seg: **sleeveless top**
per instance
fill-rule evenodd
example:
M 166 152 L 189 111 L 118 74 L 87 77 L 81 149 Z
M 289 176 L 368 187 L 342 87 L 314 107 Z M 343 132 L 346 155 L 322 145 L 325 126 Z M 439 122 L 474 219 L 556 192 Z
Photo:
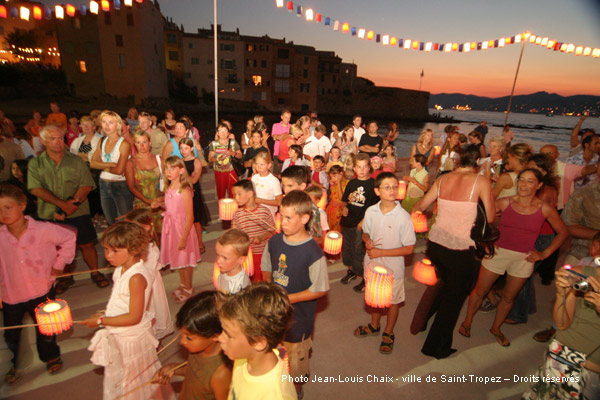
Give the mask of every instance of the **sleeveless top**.
M 179 144 L 177 142 L 174 138 L 172 138 L 168 140 L 171 142 L 172 146 L 172 151 L 170 155 L 168 156 L 176 156 L 180 158 L 183 158 L 179 148 Z M 193 147 L 194 157 L 198 157 L 197 151 L 195 146 Z
M 503 189 L 500 193 L 498 197 L 499 198 L 515 196 L 517 193 L 517 184 L 516 186 L 517 173 L 512 171 L 508 172 L 513 182 L 513 186 L 511 188 L 507 189 Z
M 472 226 L 477 214 L 477 203 L 471 201 L 476 183 L 479 176 L 477 176 L 474 183 L 469 197 L 469 201 L 457 201 L 444 199 L 440 197 L 440 189 L 443 177 L 438 186 L 438 212 L 435 223 L 431 229 L 429 235 L 429 240 L 452 250 L 466 250 L 475 245 L 470 236 Z
M 407 196 L 411 198 L 419 198 L 424 196 L 424 191 L 419 188 L 416 184 L 410 182 L 407 187 Z M 420 171 L 413 169 L 410 172 L 410 177 L 414 177 L 420 184 L 424 183 L 425 179 L 429 173 L 426 168 L 423 167 Z
M 214 356 L 208 357 L 203 357 L 198 354 L 190 354 L 188 358 L 188 365 L 183 383 L 183 386 L 179 400 L 189 400 L 202 399 L 209 400 L 216 399 L 210 384 L 212 376 L 219 367 L 224 364 L 223 354 L 221 353 Z
M 534 249 L 534 245 L 540 233 L 541 228 L 545 220 L 542 210 L 542 205 L 534 214 L 521 214 L 515 211 L 512 207 L 512 200 L 509 200 L 509 206 L 502 212 L 499 223 L 500 237 L 496 243 L 497 246 L 506 249 L 523 253 L 526 253 Z
M 120 146 L 124 139 L 123 137 L 119 137 L 111 152 L 106 154 L 106 145 L 107 139 L 102 141 L 101 150 L 101 157 L 103 162 L 109 162 L 118 163 L 120 156 Z M 126 181 L 124 174 L 120 175 L 114 174 L 106 171 L 102 171 L 100 175 L 101 179 L 112 181 Z
M 415 146 L 415 154 L 419 154 L 423 155 L 426 159 L 428 159 L 431 152 L 434 146 L 432 144 L 428 151 L 424 152 L 426 153 L 421 153 L 419 149 L 418 142 Z

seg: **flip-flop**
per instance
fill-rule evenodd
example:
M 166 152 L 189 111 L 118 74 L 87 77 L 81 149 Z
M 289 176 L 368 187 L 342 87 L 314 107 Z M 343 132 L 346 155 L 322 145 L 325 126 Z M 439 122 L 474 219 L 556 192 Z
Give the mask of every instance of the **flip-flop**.
M 471 327 L 467 327 L 463 324 L 460 325 L 458 332 L 459 334 L 467 338 L 470 338 L 471 334 Z
M 494 333 L 491 328 L 490 331 L 490 333 L 492 333 L 498 342 L 501 346 L 506 347 L 510 346 L 510 341 L 506 338 L 502 332 Z

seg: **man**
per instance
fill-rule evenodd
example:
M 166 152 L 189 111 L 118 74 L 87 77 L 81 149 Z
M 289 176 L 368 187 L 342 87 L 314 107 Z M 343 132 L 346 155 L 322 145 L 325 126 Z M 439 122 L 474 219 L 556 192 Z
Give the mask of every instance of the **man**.
M 375 156 L 381 152 L 383 147 L 383 139 L 378 133 L 378 127 L 377 122 L 372 121 L 367 125 L 368 135 L 363 135 L 358 143 L 358 150 L 362 153 L 367 153 L 371 157 Z
M 314 157 L 317 155 L 322 155 L 325 159 L 325 163 L 329 162 L 328 161 L 329 153 L 332 147 L 331 142 L 325 135 L 326 133 L 326 127 L 323 125 L 318 125 L 315 130 L 314 136 L 310 136 L 307 140 L 304 146 L 303 151 L 304 157 L 310 161 Z
M 577 155 L 579 153 L 583 150 L 581 142 L 587 137 L 595 134 L 594 128 L 585 129 L 581 130 L 581 127 L 587 116 L 581 114 L 580 119 L 576 125 L 573 129 L 570 136 L 570 147 L 569 157 Z
M 586 137 L 581 143 L 583 151 L 573 156 L 570 157 L 565 161 L 569 164 L 584 166 L 587 166 L 593 164 L 597 164 L 599 160 L 598 152 L 600 151 L 600 137 L 594 134 Z M 583 177 L 575 180 L 575 189 L 579 189 L 598 180 L 598 176 L 595 174 L 588 177 Z
M 77 244 L 81 250 L 83 258 L 92 272 L 91 279 L 101 288 L 108 286 L 110 282 L 104 275 L 98 272 L 98 257 L 94 242 L 96 238 L 96 233 L 91 219 L 87 197 L 90 192 L 95 186 L 90 170 L 81 158 L 65 150 L 64 133 L 59 127 L 52 125 L 47 125 L 40 130 L 40 137 L 46 149 L 40 156 L 31 160 L 28 167 L 28 188 L 38 199 L 38 215 L 40 219 L 71 226 L 77 229 Z M 58 279 L 55 285 L 56 293 L 60 294 L 67 290 L 74 282 L 73 277 Z M 65 268 L 64 272 L 69 273 L 74 267 L 74 263 Z
M 51 113 L 47 117 L 46 122 L 46 126 L 51 126 L 49 125 L 55 126 L 59 128 L 64 132 L 66 132 L 67 126 L 67 118 L 65 114 L 61 112 L 59 107 L 57 103 L 53 101 L 50 104 Z
M 365 130 L 362 127 L 362 117 L 359 115 L 354 115 L 352 120 L 353 124 L 354 135 L 354 139 L 357 144 L 361 142 L 360 141 L 361 137 L 365 134 Z
M 273 164 L 274 174 L 279 174 L 281 166 L 284 160 L 279 160 L 278 156 L 279 152 L 280 141 L 285 138 L 285 137 L 289 132 L 291 116 L 291 112 L 287 109 L 284 109 L 281 114 L 281 122 L 273 124 L 271 132 L 271 135 L 274 141 L 274 146 L 271 150 L 273 155 Z
M 152 128 L 152 120 L 150 114 L 145 112 L 141 112 L 138 117 L 139 125 L 139 129 L 141 132 L 145 132 L 150 136 L 151 146 L 151 153 L 155 155 L 161 155 L 164 146 L 168 140 L 164 132 L 158 129 Z
M 17 144 L 9 137 L 5 137 L 0 134 L 0 182 L 4 182 L 11 178 L 11 166 L 14 160 L 25 159 L 24 153 L 21 147 Z
M 488 132 L 487 121 L 483 121 L 473 130 L 479 132 L 482 136 L 482 143 L 485 143 L 485 138 Z

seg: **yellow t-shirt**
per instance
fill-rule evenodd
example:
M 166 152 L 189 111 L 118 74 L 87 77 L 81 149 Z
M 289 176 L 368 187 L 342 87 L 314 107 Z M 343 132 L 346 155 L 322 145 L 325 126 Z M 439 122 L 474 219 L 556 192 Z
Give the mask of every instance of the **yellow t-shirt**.
M 46 125 L 53 125 L 57 126 L 62 129 L 66 129 L 67 125 L 67 118 L 65 114 L 60 112 L 58 113 L 50 113 L 47 118 L 46 121 Z
M 270 371 L 265 374 L 258 376 L 251 375 L 248 371 L 247 359 L 235 360 L 233 368 L 232 380 L 228 397 L 228 400 L 288 400 L 297 399 L 296 391 L 292 379 L 287 372 L 281 359 L 278 356 L 278 361 L 275 367 Z

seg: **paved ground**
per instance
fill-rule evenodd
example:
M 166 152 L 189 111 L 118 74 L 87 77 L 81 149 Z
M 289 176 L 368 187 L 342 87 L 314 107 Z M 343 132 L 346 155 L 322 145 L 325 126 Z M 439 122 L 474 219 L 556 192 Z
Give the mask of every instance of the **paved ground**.
M 478 314 L 473 324 L 472 336 L 469 340 L 455 333 L 453 345 L 459 351 L 446 360 L 435 360 L 420 353 L 426 333 L 412 336 L 409 332 L 410 321 L 425 286 L 415 281 L 410 275 L 413 267 L 407 267 L 406 290 L 406 302 L 401 309 L 396 330 L 396 345 L 392 355 L 381 355 L 378 351 L 380 337 L 356 338 L 351 334 L 358 324 L 366 324 L 370 319 L 361 296 L 339 282 L 345 271 L 340 262 L 329 266 L 331 290 L 319 303 L 311 365 L 312 377 L 335 378 L 335 382 L 311 382 L 305 385 L 305 399 L 358 399 L 377 398 L 438 399 L 518 399 L 528 384 L 514 381 L 525 379 L 535 372 L 543 357 L 545 346 L 531 339 L 533 334 L 549 325 L 554 287 L 540 285 L 539 278 L 535 278 L 538 312 L 530 316 L 528 324 L 503 327 L 503 331 L 511 341 L 511 347 L 502 348 L 488 331 L 494 314 Z M 56 376 L 50 376 L 45 371 L 45 365 L 38 361 L 33 328 L 25 329 L 23 335 L 23 367 L 27 370 L 22 380 L 13 386 L 7 386 L 0 382 L 0 398 L 15 399 L 43 398 L 47 400 L 70 398 L 79 399 L 100 399 L 102 392 L 102 370 L 89 362 L 90 354 L 87 347 L 93 334 L 92 330 L 76 325 L 73 329 L 58 337 L 65 366 Z M 98 289 L 85 275 L 76 279 L 76 285 L 60 296 L 69 302 L 75 320 L 85 318 L 100 309 L 104 309 L 110 293 L 110 289 Z M 194 274 L 195 291 L 210 289 L 215 240 L 220 235 L 220 222 L 207 227 L 209 232 L 204 238 L 207 249 L 202 263 Z M 186 354 L 174 343 L 160 357 L 163 363 L 185 360 Z M 0 377 L 10 369 L 10 353 L 0 338 Z M 215 198 L 212 171 L 203 177 L 202 185 L 207 198 Z M 163 276 L 167 293 L 178 286 L 178 275 L 166 272 Z M 412 263 L 423 256 L 424 241 L 419 241 Z M 217 214 L 216 201 L 210 201 L 209 205 L 214 219 Z M 180 306 L 170 300 L 171 311 L 174 316 Z M 78 253 L 80 267 L 76 270 L 84 271 L 83 263 Z M 501 382 L 482 382 L 499 377 Z M 163 339 L 163 345 L 171 340 L 172 336 Z M 105 262 L 101 255 L 101 266 Z

